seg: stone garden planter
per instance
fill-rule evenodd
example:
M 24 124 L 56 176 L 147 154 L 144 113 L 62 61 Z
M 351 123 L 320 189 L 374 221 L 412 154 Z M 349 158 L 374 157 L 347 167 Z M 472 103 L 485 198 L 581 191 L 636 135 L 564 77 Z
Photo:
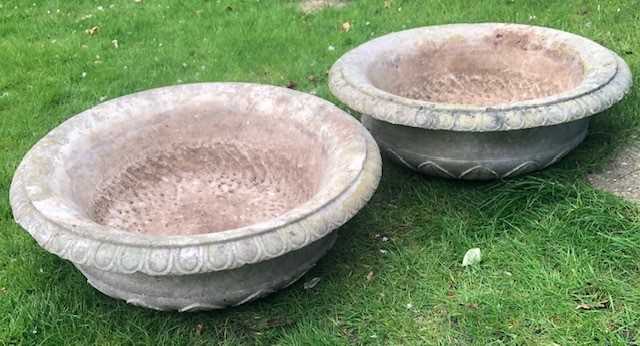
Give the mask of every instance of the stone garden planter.
M 463 179 L 485 179 L 504 178 L 544 168 L 554 163 L 578 145 L 586 136 L 590 116 L 608 108 L 620 100 L 630 88 L 632 82 L 630 70 L 624 61 L 613 52 L 585 38 L 561 31 L 540 27 L 506 24 L 461 24 L 419 28 L 390 34 L 370 41 L 352 50 L 339 59 L 331 69 L 330 87 L 335 96 L 354 110 L 362 113 L 362 122 L 368 127 L 380 146 L 398 161 L 412 169 L 429 175 Z
M 214 83 L 174 86 L 137 93 L 101 104 L 70 119 L 49 133 L 31 149 L 17 169 L 11 186 L 10 197 L 15 219 L 46 250 L 72 262 L 98 291 L 134 304 L 155 309 L 185 311 L 222 308 L 247 302 L 293 283 L 314 265 L 336 240 L 335 229 L 345 223 L 365 205 L 377 187 L 381 172 L 381 163 L 377 146 L 369 134 L 357 121 L 328 102 L 313 96 L 282 88 L 248 84 Z

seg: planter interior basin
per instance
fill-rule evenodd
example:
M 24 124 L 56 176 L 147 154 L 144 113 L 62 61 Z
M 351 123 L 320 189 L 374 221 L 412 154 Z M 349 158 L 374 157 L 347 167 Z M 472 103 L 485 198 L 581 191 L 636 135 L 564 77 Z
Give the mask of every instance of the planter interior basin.
M 624 96 L 631 87 L 631 73 L 625 62 L 613 52 L 586 38 L 549 28 L 511 24 L 485 23 L 481 24 L 458 24 L 418 28 L 386 35 L 365 43 L 342 56 L 333 66 L 330 75 L 330 86 L 333 94 L 353 109 L 363 114 L 363 120 L 383 149 L 399 162 L 423 173 L 451 178 L 472 179 L 490 179 L 508 177 L 546 167 L 558 160 L 579 144 L 586 135 L 589 117 L 610 107 Z
M 289 284 L 306 272 L 332 245 L 336 235 L 330 233 L 362 208 L 377 186 L 380 170 L 378 149 L 367 131 L 350 116 L 324 100 L 292 90 L 268 86 L 237 83 L 204 83 L 161 88 L 129 95 L 99 105 L 68 120 L 39 141 L 26 156 L 15 174 L 11 192 L 11 200 L 15 218 L 45 249 L 73 262 L 99 291 L 135 304 L 158 309 L 191 310 L 219 308 L 246 302 Z

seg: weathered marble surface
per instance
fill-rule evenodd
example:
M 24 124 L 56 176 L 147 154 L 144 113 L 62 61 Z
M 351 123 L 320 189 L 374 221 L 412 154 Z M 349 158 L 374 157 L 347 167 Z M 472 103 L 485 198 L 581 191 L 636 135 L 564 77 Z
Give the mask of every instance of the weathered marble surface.
M 369 133 L 353 118 L 330 103 L 314 96 L 283 88 L 243 83 L 203 83 L 159 88 L 114 99 L 74 116 L 50 132 L 29 151 L 16 171 L 10 190 L 10 199 L 15 219 L 46 250 L 72 262 L 99 291 L 134 304 L 156 309 L 185 311 L 220 308 L 244 303 L 290 284 L 310 269 L 335 241 L 335 230 L 357 213 L 374 193 L 381 175 L 381 163 L 378 148 Z
M 330 72 L 330 88 L 335 96 L 354 110 L 363 114 L 363 122 L 369 128 L 383 150 L 398 162 L 425 174 L 462 179 L 490 179 L 510 177 L 546 167 L 554 163 L 580 143 L 586 135 L 589 117 L 610 107 L 622 99 L 631 87 L 632 79 L 629 67 L 618 55 L 596 43 L 580 36 L 548 28 L 523 25 L 486 23 L 482 24 L 460 24 L 426 27 L 389 34 L 368 42 L 348 52 L 335 63 Z

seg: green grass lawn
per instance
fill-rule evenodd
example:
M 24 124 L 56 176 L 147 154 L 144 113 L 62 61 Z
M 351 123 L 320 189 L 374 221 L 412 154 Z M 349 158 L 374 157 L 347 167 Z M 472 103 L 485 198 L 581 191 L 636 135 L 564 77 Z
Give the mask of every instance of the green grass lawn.
M 44 251 L 13 222 L 8 199 L 10 180 L 22 156 L 36 141 L 67 118 L 104 100 L 153 87 L 200 81 L 245 81 L 293 86 L 337 102 L 328 92 L 326 71 L 341 54 L 373 37 L 411 27 L 456 22 L 515 22 L 549 26 L 586 36 L 618 52 L 640 76 L 640 1 L 600 1 L 561 0 L 423 1 L 380 0 L 354 1 L 344 8 L 324 10 L 310 15 L 301 14 L 295 1 L 153 0 L 72 1 L 0 0 L 0 271 L 0 345 L 229 344 L 289 345 L 346 344 L 429 344 L 634 345 L 640 342 L 640 210 L 637 206 L 593 189 L 585 180 L 586 174 L 602 166 L 615 149 L 640 132 L 640 95 L 635 90 L 622 103 L 594 119 L 588 139 L 575 152 L 546 171 L 507 181 L 477 183 L 441 180 L 419 176 L 386 160 L 380 188 L 368 206 L 340 230 L 337 244 L 299 283 L 264 299 L 237 308 L 203 313 L 161 313 L 134 307 L 105 296 L 94 290 L 70 263 Z M 460 264 L 466 249 L 479 246 L 483 252 L 483 263 L 463 270 Z M 315 288 L 305 291 L 302 283 L 314 277 L 323 278 Z M 577 310 L 577 305 L 606 302 L 603 309 Z M 339 29 L 346 20 L 353 25 L 347 33 Z M 96 27 L 93 36 L 84 31 Z

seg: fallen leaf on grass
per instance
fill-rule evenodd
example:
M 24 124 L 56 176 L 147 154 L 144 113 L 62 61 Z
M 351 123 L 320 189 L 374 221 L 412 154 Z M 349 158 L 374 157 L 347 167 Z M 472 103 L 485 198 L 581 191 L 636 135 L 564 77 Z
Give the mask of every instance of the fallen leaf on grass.
M 349 21 L 342 23 L 340 30 L 343 32 L 349 32 L 352 26 L 351 22 Z
M 474 303 L 470 303 L 465 305 L 467 308 L 472 309 L 474 310 L 478 308 L 478 304 Z
M 385 242 L 389 241 L 389 237 L 383 235 L 379 233 L 376 233 L 374 237 L 375 239 L 380 240 L 383 242 Z
M 98 32 L 99 28 L 98 26 L 94 26 L 90 28 L 85 30 L 86 33 L 91 36 L 95 35 Z
M 196 334 L 201 336 L 205 329 L 205 326 L 202 324 L 200 323 L 196 325 L 195 330 Z
M 392 4 L 392 0 L 384 0 L 384 8 L 390 8 Z
M 375 274 L 374 273 L 373 271 L 370 271 L 367 275 L 366 277 L 367 281 L 372 281 L 372 278 L 373 280 Z
M 481 250 L 478 248 L 473 248 L 468 250 L 465 254 L 463 259 L 462 264 L 463 267 L 470 266 L 477 264 L 481 261 L 482 257 L 481 256 Z
M 319 277 L 313 277 L 313 278 L 305 282 L 303 286 L 305 290 L 313 289 L 321 280 L 321 278 Z
M 577 305 L 576 308 L 578 310 L 591 310 L 606 309 L 608 308 L 610 304 L 609 300 L 604 300 L 602 301 L 590 304 L 586 303 L 582 303 Z

